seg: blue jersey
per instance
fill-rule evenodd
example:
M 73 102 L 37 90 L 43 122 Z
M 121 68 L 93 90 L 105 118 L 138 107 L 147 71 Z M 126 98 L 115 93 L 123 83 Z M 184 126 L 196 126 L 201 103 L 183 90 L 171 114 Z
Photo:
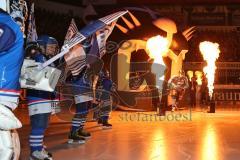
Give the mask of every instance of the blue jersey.
M 23 39 L 23 35 L 19 27 L 8 14 L 1 11 L 0 12 L 0 103 L 9 107 L 14 110 L 17 106 L 20 92 L 20 88 L 19 79 L 24 58 L 23 45 L 24 41 Z
M 111 79 L 107 78 L 103 78 L 102 81 L 102 83 L 103 89 L 110 92 L 112 89 L 112 83 Z

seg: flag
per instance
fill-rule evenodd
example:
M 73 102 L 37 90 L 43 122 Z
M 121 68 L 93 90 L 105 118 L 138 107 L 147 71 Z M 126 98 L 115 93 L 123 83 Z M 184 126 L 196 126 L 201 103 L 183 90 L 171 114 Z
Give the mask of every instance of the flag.
M 113 29 L 114 25 L 107 25 L 107 26 L 99 30 L 94 34 L 92 35 L 90 44 L 88 45 L 89 47 L 88 52 L 87 63 L 89 64 L 93 64 L 98 60 L 100 59 L 105 55 L 106 51 L 106 43 L 107 39 L 111 33 Z
M 20 7 L 19 0 L 11 0 L 10 3 L 10 13 L 14 12 L 12 11 L 20 10 Z
M 106 42 L 108 38 L 112 32 L 116 23 L 116 21 L 114 22 L 111 23 L 113 24 L 108 25 L 104 28 L 100 30 L 97 33 L 96 31 L 97 43 L 98 41 L 99 55 L 101 59 L 105 54 L 106 52 Z
M 127 11 L 120 11 L 101 18 L 91 23 L 85 27 L 81 30 L 80 31 L 81 34 L 86 37 L 92 37 L 91 44 L 92 47 L 91 48 L 89 52 L 90 55 L 96 56 L 100 58 L 104 57 L 103 56 L 106 52 L 106 42 L 113 30 L 117 20 L 118 20 L 118 18 L 129 12 Z M 90 61 L 92 61 L 91 59 Z
M 28 15 L 28 9 L 27 4 L 25 0 L 8 0 L 7 3 L 8 4 L 10 5 L 8 9 L 8 11 L 10 14 L 11 15 L 15 13 L 13 12 L 22 12 L 20 13 L 21 15 L 20 19 L 21 17 L 24 21 L 24 23 L 27 19 Z
M 72 19 L 69 27 L 67 33 L 65 37 L 64 44 L 68 43 L 78 32 L 78 28 L 77 27 L 74 19 Z
M 67 66 L 66 66 L 71 72 L 73 76 L 75 76 L 79 74 L 82 71 L 86 64 L 86 55 L 84 50 L 81 44 L 77 44 L 79 45 L 75 45 L 67 54 L 65 54 L 64 58 L 66 62 Z M 69 27 L 66 35 L 65 38 L 64 44 L 71 44 L 74 39 L 78 34 L 78 29 L 74 20 L 73 18 L 72 20 Z
M 37 41 L 38 37 L 36 29 L 35 19 L 34 12 L 34 3 L 32 3 L 31 9 L 29 17 L 28 33 L 27 37 L 27 41 L 28 43 L 30 42 Z
M 10 15 L 18 25 L 19 25 L 25 39 L 26 36 L 25 33 L 25 22 L 27 18 L 27 11 L 26 13 L 27 9 L 26 2 L 24 0 L 18 1 L 20 0 L 11 0 L 10 2 L 9 0 L 10 9 L 9 7 L 10 11 Z
M 68 76 L 70 76 L 71 73 L 69 69 L 66 65 L 66 63 L 59 63 L 61 64 L 56 67 L 60 70 L 61 70 L 61 74 L 58 82 L 60 85 L 64 85 L 66 81 Z
M 81 44 L 77 44 L 79 45 L 74 46 L 69 53 L 64 56 L 65 60 L 67 64 L 67 66 L 71 72 L 73 76 L 77 76 L 83 69 L 86 65 L 86 55 L 84 50 Z
M 42 64 L 40 68 L 41 69 L 49 65 L 58 59 L 64 56 L 65 59 L 68 64 L 68 66 L 73 66 L 69 68 L 73 68 L 76 72 L 73 72 L 75 75 L 77 71 L 79 74 L 81 71 L 79 72 L 79 68 L 75 68 L 77 66 L 81 66 L 80 68 L 83 68 L 86 64 L 86 56 L 85 51 L 83 47 L 83 45 L 77 45 L 88 38 L 91 42 L 92 41 L 92 37 L 96 37 L 96 32 L 105 28 L 109 25 L 113 28 L 115 24 L 119 17 L 123 16 L 125 14 L 129 12 L 127 11 L 120 11 L 118 12 L 117 12 L 99 19 L 91 23 L 75 34 L 70 34 L 71 32 L 75 30 L 72 24 L 70 25 L 69 30 L 66 37 L 67 37 L 60 53 L 50 59 Z M 76 57 L 80 58 L 81 65 L 70 64 L 75 63 L 73 58 L 77 58 Z M 105 40 L 106 40 L 111 33 L 112 32 L 107 32 Z M 81 52 L 74 52 L 74 49 L 79 49 L 77 50 Z M 72 37 L 68 35 L 72 35 L 74 37 Z M 71 51 L 73 54 L 75 55 L 71 55 Z M 111 28 L 110 31 L 112 31 Z M 69 39 L 71 40 L 66 40 Z

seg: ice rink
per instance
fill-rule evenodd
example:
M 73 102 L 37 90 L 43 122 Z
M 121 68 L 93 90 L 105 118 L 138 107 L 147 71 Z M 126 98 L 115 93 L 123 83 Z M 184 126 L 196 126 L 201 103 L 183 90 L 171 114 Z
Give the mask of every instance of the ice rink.
M 202 110 L 189 110 L 177 111 L 173 113 L 167 112 L 166 118 L 155 116 L 155 112 L 146 112 L 142 113 L 134 112 L 127 112 L 113 111 L 110 122 L 114 125 L 111 130 L 104 130 L 94 122 L 88 122 L 85 128 L 92 133 L 92 137 L 85 144 L 81 145 L 76 144 L 72 145 L 67 144 L 67 137 L 71 123 L 67 121 L 72 118 L 67 115 L 60 115 L 52 117 L 50 127 L 47 132 L 45 141 L 49 151 L 53 152 L 54 160 L 223 160 L 238 160 L 240 156 L 240 140 L 239 136 L 240 130 L 240 110 L 227 111 L 226 109 L 218 110 L 213 114 L 206 113 Z M 27 160 L 29 155 L 28 142 L 28 133 L 30 128 L 28 122 L 27 114 L 24 109 L 19 109 L 18 112 L 21 112 L 21 119 L 24 123 L 24 127 L 18 131 L 20 132 L 22 149 L 21 160 Z

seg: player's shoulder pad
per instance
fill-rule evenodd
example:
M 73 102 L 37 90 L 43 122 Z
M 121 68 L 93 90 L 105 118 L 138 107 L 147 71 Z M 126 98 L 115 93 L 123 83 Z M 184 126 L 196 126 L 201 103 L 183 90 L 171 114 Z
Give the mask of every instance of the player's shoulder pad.
M 3 52 L 8 50 L 14 45 L 16 38 L 16 36 L 14 32 L 10 27 L 5 24 L 0 23 L 0 52 Z

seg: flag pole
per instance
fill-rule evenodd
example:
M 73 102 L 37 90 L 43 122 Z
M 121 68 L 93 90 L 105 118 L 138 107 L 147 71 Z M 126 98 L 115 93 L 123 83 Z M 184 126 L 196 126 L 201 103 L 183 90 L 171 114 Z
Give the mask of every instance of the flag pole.
M 86 26 L 85 29 L 88 28 L 90 28 L 89 33 L 83 34 L 80 33 L 82 32 L 78 32 L 76 35 L 70 42 L 66 44 L 62 47 L 62 51 L 58 54 L 45 62 L 41 64 L 39 64 L 38 69 L 39 70 L 41 70 L 45 68 L 46 67 L 51 64 L 58 59 L 62 57 L 69 52 L 71 48 L 72 48 L 76 45 L 82 42 L 87 38 L 93 34 L 97 31 L 101 29 L 115 21 L 119 18 L 129 12 L 127 11 L 121 11 L 117 12 L 99 19 L 100 20 L 98 20 L 97 19 L 96 24 L 100 24 L 99 23 L 98 21 L 101 21 L 104 25 L 102 25 L 97 27 L 92 25 L 96 25 L 93 23 L 92 23 Z

